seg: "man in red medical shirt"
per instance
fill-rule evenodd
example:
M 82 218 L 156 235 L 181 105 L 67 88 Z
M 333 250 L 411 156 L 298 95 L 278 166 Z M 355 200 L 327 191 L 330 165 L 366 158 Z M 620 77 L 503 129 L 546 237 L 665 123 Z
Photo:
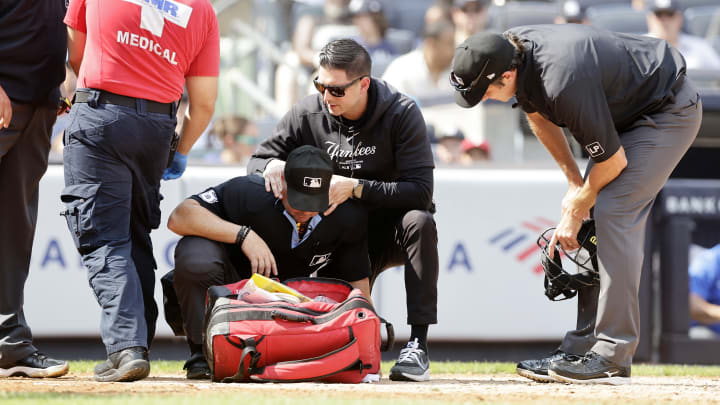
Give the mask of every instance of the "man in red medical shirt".
M 109 358 L 94 369 L 96 381 L 132 381 L 145 378 L 151 369 L 146 352 L 154 334 L 158 310 L 153 298 L 156 264 L 152 254 L 150 231 L 160 224 L 160 180 L 179 179 L 185 168 L 187 154 L 208 123 L 214 111 L 219 67 L 219 36 L 216 16 L 208 0 L 71 0 L 67 12 L 69 62 L 78 76 L 78 87 L 64 141 L 65 185 L 61 197 L 67 208 L 64 215 L 88 273 L 89 282 L 102 309 L 101 333 Z M 186 85 L 189 98 L 189 107 L 175 151 L 173 145 L 177 103 Z

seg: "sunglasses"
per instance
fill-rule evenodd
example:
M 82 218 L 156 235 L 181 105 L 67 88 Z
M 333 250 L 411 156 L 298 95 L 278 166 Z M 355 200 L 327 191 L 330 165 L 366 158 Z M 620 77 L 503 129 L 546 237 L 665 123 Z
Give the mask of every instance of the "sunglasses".
M 348 88 L 363 78 L 368 76 L 366 74 L 355 79 L 349 83 L 344 85 L 336 86 L 329 86 L 325 85 L 318 81 L 318 77 L 317 76 L 313 79 L 313 83 L 316 89 L 320 94 L 324 94 L 326 90 L 334 97 L 344 97 L 346 89 Z
M 468 92 L 477 85 L 484 73 L 490 60 L 488 59 L 478 75 L 476 77 L 469 85 L 465 85 L 462 80 L 462 79 L 457 76 L 454 72 L 451 72 L 450 77 L 450 84 L 454 87 L 456 91 L 463 93 L 467 93 Z

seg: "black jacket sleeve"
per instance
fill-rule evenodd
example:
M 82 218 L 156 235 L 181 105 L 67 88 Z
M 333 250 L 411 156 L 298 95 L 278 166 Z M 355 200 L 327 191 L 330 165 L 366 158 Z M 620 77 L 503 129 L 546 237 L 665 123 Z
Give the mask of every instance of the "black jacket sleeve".
M 433 186 L 433 167 L 426 167 L 417 169 L 396 181 L 389 182 L 370 180 L 363 180 L 363 187 L 362 200 L 374 206 L 391 208 L 429 210 L 432 204 Z
M 261 143 L 253 154 L 248 163 L 247 170 L 247 175 L 254 174 L 262 175 L 269 161 L 273 159 L 277 159 L 285 161 L 292 150 L 301 145 L 300 140 L 300 119 L 296 115 L 296 107 L 293 107 L 281 120 L 276 126 L 271 136 Z
M 395 180 L 390 182 L 371 180 L 364 180 L 362 200 L 375 206 L 391 208 L 428 210 L 432 206 L 433 190 L 433 175 L 434 161 L 424 119 L 420 110 L 414 102 L 410 102 L 396 121 L 391 135 L 394 140 L 394 157 L 397 176 Z

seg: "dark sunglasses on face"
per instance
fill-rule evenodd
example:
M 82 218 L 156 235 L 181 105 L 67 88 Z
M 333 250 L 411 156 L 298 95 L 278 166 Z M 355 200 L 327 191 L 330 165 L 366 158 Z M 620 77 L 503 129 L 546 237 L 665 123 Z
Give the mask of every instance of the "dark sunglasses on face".
M 463 84 L 463 80 L 453 73 L 455 72 L 451 72 L 450 77 L 450 81 L 451 85 L 455 88 L 455 90 L 460 92 L 465 93 L 469 91 L 477 85 L 485 71 L 489 62 L 489 58 L 483 67 L 480 72 L 472 82 L 468 85 Z
M 318 81 L 318 77 L 317 76 L 313 79 L 313 83 L 316 89 L 320 94 L 324 94 L 326 90 L 334 97 L 344 97 L 346 89 L 348 88 L 363 78 L 368 76 L 364 75 L 355 79 L 349 83 L 344 85 L 334 86 L 329 86 L 325 85 Z

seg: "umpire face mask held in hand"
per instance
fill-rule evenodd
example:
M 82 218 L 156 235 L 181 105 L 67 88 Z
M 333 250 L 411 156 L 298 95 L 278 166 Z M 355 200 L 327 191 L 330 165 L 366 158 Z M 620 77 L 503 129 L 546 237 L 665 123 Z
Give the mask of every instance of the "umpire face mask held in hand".
M 536 242 L 541 249 L 541 262 L 545 275 L 544 284 L 546 296 L 553 301 L 565 300 L 574 297 L 581 288 L 595 285 L 599 285 L 599 276 L 597 260 L 597 242 L 594 219 L 584 221 L 578 233 L 577 238 L 580 248 L 572 252 L 566 252 L 559 243 L 555 246 L 554 257 L 550 258 L 548 250 L 551 235 L 555 228 L 551 228 L 543 232 Z M 564 256 L 577 267 L 577 272 L 572 274 L 563 269 L 562 256 Z M 561 294 L 564 298 L 558 298 Z

